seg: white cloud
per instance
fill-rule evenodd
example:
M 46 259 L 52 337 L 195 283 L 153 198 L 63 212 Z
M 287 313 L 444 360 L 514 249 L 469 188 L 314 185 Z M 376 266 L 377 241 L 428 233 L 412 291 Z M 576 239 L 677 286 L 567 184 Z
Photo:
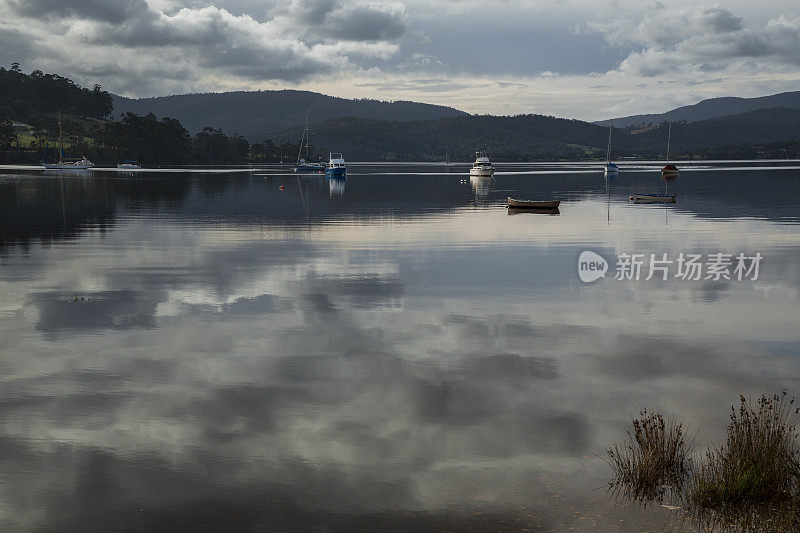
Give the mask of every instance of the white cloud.
M 793 1 L 775 0 L 757 5 L 739 0 L 700 5 L 684 0 L 667 3 L 623 0 L 601 3 L 579 0 L 565 2 L 523 0 L 492 3 L 487 0 L 382 2 L 365 0 L 0 0 L 0 65 L 20 61 L 24 70 L 37 68 L 66 75 L 85 85 L 97 82 L 112 91 L 135 96 L 205 91 L 292 88 L 308 89 L 344 97 L 403 98 L 455 106 L 470 112 L 515 114 L 534 112 L 594 120 L 621 113 L 657 112 L 717 95 L 755 96 L 800 88 L 800 10 Z
M 115 0 L 96 10 L 98 0 L 33 0 L 36 6 L 16 0 L 0 0 L 0 13 L 7 22 L 0 24 L 0 38 L 13 34 L 29 42 L 32 50 L 23 60 L 32 68 L 48 69 L 88 83 L 99 81 L 112 90 L 129 94 L 147 94 L 197 90 L 222 77 L 227 77 L 227 84 L 245 86 L 262 83 L 299 83 L 315 76 L 337 76 L 358 69 L 365 58 L 387 61 L 399 51 L 399 42 L 407 31 L 407 16 L 401 4 L 370 4 L 355 0 L 330 0 L 323 2 L 293 0 L 264 10 L 264 21 L 246 12 L 236 14 L 220 6 L 138 0 Z M 18 58 L 7 57 L 8 64 Z
M 621 47 L 628 46 L 637 48 L 619 65 L 619 71 L 630 75 L 648 77 L 682 75 L 688 80 L 702 81 L 709 72 L 720 72 L 724 74 L 768 72 L 787 65 L 800 65 L 800 17 L 790 18 L 783 15 L 769 21 L 762 27 L 747 27 L 741 18 L 726 9 L 713 5 L 675 8 L 661 6 L 637 20 L 621 19 L 608 23 L 596 22 L 588 25 L 602 34 L 610 45 Z

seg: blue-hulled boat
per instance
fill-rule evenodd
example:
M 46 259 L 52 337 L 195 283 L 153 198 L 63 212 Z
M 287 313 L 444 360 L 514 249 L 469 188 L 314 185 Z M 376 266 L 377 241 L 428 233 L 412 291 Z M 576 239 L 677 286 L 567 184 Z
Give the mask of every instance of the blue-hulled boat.
M 330 153 L 328 166 L 325 170 L 327 176 L 341 176 L 346 175 L 346 165 L 341 153 Z
M 323 173 L 326 169 L 326 165 L 322 163 L 306 162 L 305 159 L 300 159 L 298 163 L 294 169 L 294 172 L 299 173 Z

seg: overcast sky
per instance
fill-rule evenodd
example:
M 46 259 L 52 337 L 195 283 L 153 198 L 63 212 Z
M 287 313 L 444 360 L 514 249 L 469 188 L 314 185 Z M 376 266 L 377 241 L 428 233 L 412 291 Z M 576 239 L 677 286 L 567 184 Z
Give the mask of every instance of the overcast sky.
M 16 60 L 27 73 L 35 68 L 68 76 L 85 85 L 99 83 L 112 92 L 136 97 L 192 92 L 288 88 L 306 89 L 343 97 L 414 100 L 454 106 L 469 112 L 501 114 L 538 113 L 592 120 L 637 113 L 663 111 L 714 96 L 756 96 L 800 89 L 800 4 L 795 0 L 711 2 L 618 0 L 503 1 L 473 0 L 412 0 L 404 3 L 362 0 L 0 0 L 0 64 L 7 67 Z

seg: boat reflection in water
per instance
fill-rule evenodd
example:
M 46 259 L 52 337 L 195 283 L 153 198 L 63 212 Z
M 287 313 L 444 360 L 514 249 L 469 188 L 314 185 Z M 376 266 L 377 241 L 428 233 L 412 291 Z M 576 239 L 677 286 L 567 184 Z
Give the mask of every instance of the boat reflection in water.
M 331 198 L 336 197 L 340 197 L 344 196 L 345 191 L 346 187 L 346 178 L 338 176 L 336 177 L 330 177 L 327 179 L 329 188 L 329 193 Z
M 560 215 L 560 211 L 559 208 L 528 208 L 508 207 L 507 209 L 508 215 L 514 215 L 524 213 L 544 214 L 549 215 Z
M 470 175 L 470 182 L 475 193 L 476 200 L 487 200 L 489 195 L 490 189 L 494 182 L 493 178 L 489 176 L 478 176 Z
M 88 178 L 92 177 L 92 170 L 88 169 L 65 169 L 47 168 L 42 171 L 43 175 L 50 177 L 57 176 L 64 178 Z

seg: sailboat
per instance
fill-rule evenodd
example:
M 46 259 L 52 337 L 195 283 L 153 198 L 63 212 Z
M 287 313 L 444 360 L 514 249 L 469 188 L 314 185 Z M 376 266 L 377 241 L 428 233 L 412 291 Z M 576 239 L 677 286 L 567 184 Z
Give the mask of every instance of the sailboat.
M 676 203 L 676 195 L 668 193 L 665 185 L 665 193 L 640 193 L 636 192 L 628 198 L 635 203 Z M 667 164 L 661 169 L 662 177 L 667 181 L 676 178 L 678 174 L 678 170 L 676 166 L 668 163 L 669 157 L 669 149 L 671 134 L 671 124 L 670 122 L 668 134 L 667 155 Z
M 308 127 L 309 111 L 307 108 L 307 113 L 304 130 L 301 138 L 296 165 L 293 172 L 324 172 L 326 168 L 325 164 L 319 163 L 307 162 L 309 155 L 309 131 Z M 305 142 L 306 153 L 306 157 L 302 159 L 302 154 L 304 142 Z
M 673 164 L 669 164 L 669 155 L 671 135 L 671 123 L 669 123 L 666 162 L 665 166 L 661 170 L 662 176 L 666 177 L 669 176 L 673 177 L 677 176 L 679 171 L 677 167 Z
M 60 111 L 58 115 L 59 125 L 59 161 L 56 163 L 46 163 L 42 161 L 43 168 L 50 170 L 85 170 L 93 168 L 94 164 L 84 156 L 80 159 L 65 159 L 63 156 L 63 139 L 62 116 Z
M 608 138 L 607 159 L 606 164 L 604 169 L 604 173 L 606 177 L 614 177 L 618 175 L 619 169 L 617 165 L 610 160 L 610 151 L 612 136 L 612 123 L 613 122 L 609 121 L 609 133 Z

